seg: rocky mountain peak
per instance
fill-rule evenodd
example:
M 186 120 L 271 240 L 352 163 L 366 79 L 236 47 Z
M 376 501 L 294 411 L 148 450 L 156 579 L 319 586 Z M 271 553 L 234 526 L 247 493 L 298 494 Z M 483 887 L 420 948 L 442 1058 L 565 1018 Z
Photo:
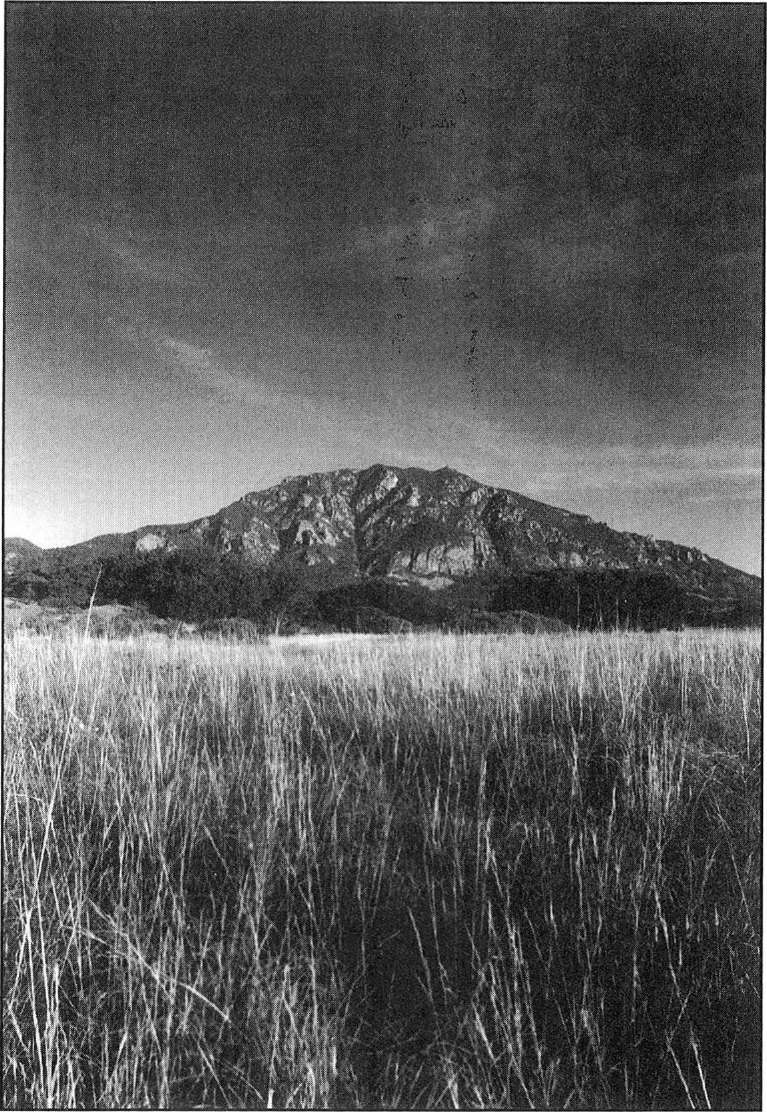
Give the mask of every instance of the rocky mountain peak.
M 343 469 L 288 477 L 266 489 L 251 492 L 211 516 L 180 525 L 146 526 L 127 534 L 104 537 L 52 552 L 71 560 L 84 560 L 112 553 L 147 553 L 203 546 L 222 554 L 238 553 L 258 565 L 266 565 L 289 555 L 311 566 L 327 564 L 352 577 L 378 576 L 438 588 L 477 572 L 512 572 L 593 569 L 663 568 L 695 587 L 709 582 L 713 574 L 752 579 L 688 547 L 635 534 L 618 532 L 581 514 L 540 503 L 517 492 L 489 486 L 446 466 L 437 470 L 377 464 L 361 470 Z M 27 561 L 43 564 L 52 555 L 18 540 L 5 544 L 6 567 L 17 567 Z

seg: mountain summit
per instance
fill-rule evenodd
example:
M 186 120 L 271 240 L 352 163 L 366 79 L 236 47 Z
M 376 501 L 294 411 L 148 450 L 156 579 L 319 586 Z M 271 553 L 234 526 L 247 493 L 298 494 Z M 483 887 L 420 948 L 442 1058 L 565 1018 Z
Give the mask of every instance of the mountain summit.
M 375 576 L 436 589 L 477 573 L 505 574 L 583 570 L 660 569 L 686 589 L 713 598 L 753 592 L 761 582 L 692 548 L 628 532 L 619 532 L 585 515 L 547 505 L 515 492 L 482 484 L 447 467 L 436 471 L 377 465 L 361 470 L 344 469 L 287 478 L 265 490 L 249 493 L 211 516 L 180 525 L 150 525 L 128 533 L 102 536 L 66 548 L 43 550 L 21 540 L 5 541 L 5 568 L 10 575 L 32 564 L 43 572 L 55 557 L 55 563 L 91 561 L 100 557 L 179 550 L 202 547 L 221 554 L 239 554 L 263 567 L 286 555 L 311 566 L 328 564 L 355 580 Z

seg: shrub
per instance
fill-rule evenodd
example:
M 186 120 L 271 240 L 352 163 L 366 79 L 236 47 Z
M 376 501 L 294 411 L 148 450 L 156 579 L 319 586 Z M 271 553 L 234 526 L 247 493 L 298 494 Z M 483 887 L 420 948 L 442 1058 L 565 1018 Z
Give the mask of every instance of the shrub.
M 263 639 L 265 635 L 263 627 L 252 621 L 240 618 L 226 618 L 204 622 L 199 628 L 199 633 L 205 637 L 217 637 L 225 639 L 241 640 L 249 642 L 255 642 Z

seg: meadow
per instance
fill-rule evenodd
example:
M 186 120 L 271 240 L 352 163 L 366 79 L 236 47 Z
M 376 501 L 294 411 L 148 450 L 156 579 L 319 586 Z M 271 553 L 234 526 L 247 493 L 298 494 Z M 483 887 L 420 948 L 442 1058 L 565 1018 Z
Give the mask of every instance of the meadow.
M 119 640 L 73 632 L 47 636 L 12 630 L 5 648 L 3 989 L 5 1107 L 756 1107 L 760 1106 L 761 772 L 760 640 L 756 631 L 283 638 L 251 643 L 151 635 Z

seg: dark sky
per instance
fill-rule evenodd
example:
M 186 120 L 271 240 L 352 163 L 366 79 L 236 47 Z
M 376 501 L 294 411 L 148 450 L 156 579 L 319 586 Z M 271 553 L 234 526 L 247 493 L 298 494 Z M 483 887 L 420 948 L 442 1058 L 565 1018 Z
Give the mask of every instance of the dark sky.
M 191 519 L 291 473 L 380 462 L 454 468 L 613 524 L 689 543 L 752 571 L 758 568 L 761 464 L 764 10 L 760 5 L 9 4 L 6 9 L 6 529 L 48 546 L 145 523 Z

